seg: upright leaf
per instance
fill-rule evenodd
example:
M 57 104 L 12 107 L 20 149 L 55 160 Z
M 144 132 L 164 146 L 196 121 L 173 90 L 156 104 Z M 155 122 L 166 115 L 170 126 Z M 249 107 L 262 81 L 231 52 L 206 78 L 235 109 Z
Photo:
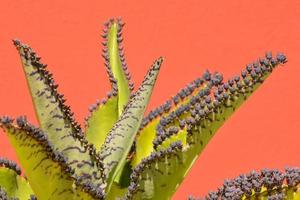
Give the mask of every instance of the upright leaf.
M 103 36 L 104 40 L 103 56 L 105 61 L 106 70 L 110 81 L 112 86 L 112 92 L 109 93 L 107 99 L 104 99 L 104 103 L 99 102 L 90 109 L 90 114 L 86 120 L 86 130 L 87 140 L 95 146 L 97 150 L 99 150 L 105 139 L 109 131 L 118 119 L 122 113 L 124 107 L 127 103 L 134 86 L 131 80 L 131 76 L 128 70 L 127 63 L 126 64 L 122 43 L 122 30 L 124 25 L 121 21 L 121 19 L 116 20 L 112 19 L 106 23 Z
M 42 200 L 53 199 L 51 200 L 79 199 L 87 200 L 98 199 L 103 199 L 103 194 L 101 189 L 96 187 L 95 182 L 93 186 L 89 184 L 91 183 L 81 184 L 82 177 L 79 177 L 74 174 L 74 170 L 67 165 L 67 158 L 63 156 L 63 154 L 55 150 L 53 146 L 42 131 L 27 123 L 23 116 L 17 119 L 17 126 L 13 124 L 11 119 L 7 117 L 2 117 L 0 120 L 0 125 L 7 134 L 11 143 L 15 149 L 20 162 L 25 171 L 27 177 L 34 192 L 38 199 Z M 86 173 L 86 177 L 90 176 Z
M 39 61 L 40 59 L 33 50 L 29 47 L 20 43 L 20 41 L 15 40 L 14 43 L 20 55 L 23 67 L 34 105 L 37 117 L 39 121 L 42 130 L 46 133 L 49 140 L 53 145 L 53 147 L 63 154 L 67 158 L 67 162 L 75 172 L 76 176 L 85 176 L 85 174 L 89 174 L 88 178 L 83 179 L 84 182 L 92 181 L 99 185 L 103 184 L 102 173 L 100 169 L 101 165 L 97 156 L 96 151 L 84 138 L 79 125 L 74 120 L 70 107 L 64 104 L 65 100 L 57 91 L 57 86 L 54 81 L 50 72 L 46 70 L 46 66 Z
M 104 34 L 103 36 L 105 40 L 103 43 L 104 44 L 103 55 L 105 62 L 106 68 L 109 75 L 111 81 L 115 80 L 117 85 L 118 93 L 118 112 L 120 117 L 125 105 L 127 104 L 130 97 L 131 92 L 133 89 L 133 84 L 130 82 L 131 76 L 128 70 L 124 55 L 123 48 L 121 44 L 123 39 L 122 36 L 122 28 L 124 25 L 120 19 L 116 20 L 112 19 L 105 24 Z
M 21 171 L 19 167 L 15 163 L 4 158 L 0 158 L 0 187 L 4 189 L 9 197 L 12 198 L 18 198 L 21 200 L 28 200 L 33 193 L 33 192 L 29 184 L 21 175 Z
M 161 65 L 163 60 L 162 58 L 158 58 L 154 63 L 151 68 L 148 72 L 143 81 L 141 85 L 129 102 L 125 108 L 117 123 L 113 127 L 109 133 L 101 150 L 100 155 L 103 160 L 104 165 L 106 172 L 108 176 L 108 184 L 107 191 L 109 191 L 112 183 L 119 171 L 124 166 L 128 152 L 129 152 L 135 136 L 138 130 L 151 94 L 154 85 Z

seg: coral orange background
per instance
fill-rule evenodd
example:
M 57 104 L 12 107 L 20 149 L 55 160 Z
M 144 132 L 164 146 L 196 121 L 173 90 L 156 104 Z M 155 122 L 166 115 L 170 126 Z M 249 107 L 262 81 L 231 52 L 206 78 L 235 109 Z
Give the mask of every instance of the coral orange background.
M 36 122 L 33 109 L 18 55 L 12 44 L 11 39 L 16 37 L 29 44 L 43 57 L 42 61 L 48 65 L 60 87 L 59 90 L 66 95 L 68 102 L 76 113 L 76 117 L 81 123 L 87 112 L 87 107 L 97 99 L 104 97 L 109 88 L 108 81 L 101 56 L 101 40 L 100 35 L 103 22 L 111 17 L 121 16 L 126 23 L 124 31 L 124 44 L 127 61 L 135 82 L 140 83 L 149 66 L 156 57 L 163 55 L 165 60 L 151 100 L 150 108 L 158 106 L 187 83 L 201 74 L 207 68 L 220 71 L 227 77 L 234 75 L 248 63 L 261 56 L 268 50 L 281 51 L 287 54 L 289 62 L 283 67 L 278 68 L 265 83 L 233 116 L 219 131 L 200 157 L 176 193 L 173 199 L 185 199 L 189 194 L 202 195 L 217 188 L 224 180 L 255 169 L 269 167 L 300 166 L 300 141 L 299 128 L 300 122 L 300 77 L 300 1 L 234 0 L 229 1 L 165 0 L 108 1 L 94 0 L 84 1 L 64 0 L 41 1 L 35 0 L 1 0 L 0 15 L 0 90 L 1 94 L 0 115 L 7 114 L 13 116 L 26 114 L 30 120 Z M 0 154 L 16 160 L 15 155 L 2 131 L 0 137 Z

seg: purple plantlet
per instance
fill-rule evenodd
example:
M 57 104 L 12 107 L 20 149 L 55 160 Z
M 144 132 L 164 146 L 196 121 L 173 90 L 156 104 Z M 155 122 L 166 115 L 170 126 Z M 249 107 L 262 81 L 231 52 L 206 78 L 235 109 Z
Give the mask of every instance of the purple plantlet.
M 290 189 L 299 187 L 300 179 L 300 172 L 299 168 L 286 168 L 286 172 L 284 174 L 278 170 L 274 170 L 264 169 L 259 172 L 253 171 L 245 175 L 243 174 L 234 179 L 230 180 L 225 180 L 223 185 L 219 188 L 217 192 L 210 192 L 206 197 L 210 198 L 219 199 L 235 199 L 239 200 L 244 196 L 249 199 L 256 196 L 259 200 L 260 195 L 264 196 L 267 194 L 269 199 L 275 200 L 276 199 L 284 199 L 286 195 L 285 184 L 286 183 Z M 267 193 L 261 191 L 262 187 L 267 187 Z M 256 194 L 251 194 L 253 190 Z
M 243 79 L 246 78 L 247 74 L 247 71 L 246 70 L 242 70 L 241 75 Z
M 257 75 L 255 71 L 252 71 L 251 74 L 251 78 L 254 79 L 258 76 Z
M 250 73 L 251 73 L 252 69 L 252 65 L 250 64 L 249 63 L 246 67 L 247 72 Z
M 236 83 L 240 81 L 240 77 L 239 76 L 235 76 L 234 79 L 234 80 Z
M 203 75 L 203 79 L 206 81 L 210 81 L 211 79 L 211 73 L 207 70 L 206 70 Z
M 0 199 L 3 200 L 10 200 L 10 199 L 7 194 L 7 192 L 3 189 L 5 188 L 0 187 Z
M 5 158 L 0 157 L 0 168 L 3 167 L 10 169 L 16 172 L 17 175 L 21 175 L 21 170 L 20 168 L 16 163 Z
M 287 60 L 286 56 L 282 53 L 278 53 L 276 56 L 276 58 L 278 62 L 283 64 L 287 62 Z
M 278 64 L 276 59 L 274 58 L 272 58 L 271 61 L 271 65 L 274 66 Z
M 234 85 L 234 80 L 233 79 L 229 79 L 228 82 L 229 86 L 233 87 L 232 86 Z

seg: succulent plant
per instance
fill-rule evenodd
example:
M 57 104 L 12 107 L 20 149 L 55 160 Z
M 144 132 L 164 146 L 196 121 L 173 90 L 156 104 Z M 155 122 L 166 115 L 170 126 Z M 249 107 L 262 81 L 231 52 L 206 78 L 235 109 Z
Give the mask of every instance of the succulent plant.
M 199 155 L 218 129 L 238 108 L 264 81 L 277 66 L 287 62 L 286 57 L 282 53 L 273 58 L 271 53 L 267 53 L 266 57 L 248 65 L 241 73 L 225 82 L 222 75 L 218 72 L 212 73 L 208 71 L 190 83 L 162 105 L 151 111 L 144 118 L 144 113 L 149 100 L 163 60 L 162 56 L 155 60 L 138 89 L 135 91 L 125 59 L 122 43 L 122 30 L 124 23 L 119 19 L 112 19 L 105 23 L 103 34 L 103 53 L 104 61 L 112 89 L 103 100 L 97 102 L 89 108 L 89 115 L 85 120 L 85 129 L 81 128 L 74 118 L 70 106 L 66 105 L 64 96 L 58 92 L 58 87 L 47 68 L 40 60 L 41 58 L 28 46 L 17 40 L 13 41 L 19 53 L 36 113 L 40 128 L 36 127 L 28 122 L 25 116 L 20 116 L 14 120 L 6 115 L 0 118 L 0 125 L 7 134 L 12 145 L 15 149 L 20 163 L 26 175 L 22 176 L 20 168 L 13 162 L 6 159 L 0 159 L 0 199 L 55 199 L 123 199 L 170 199 Z M 226 199 L 241 198 L 256 197 L 260 195 L 278 195 L 274 199 L 286 192 L 289 197 L 299 197 L 299 168 L 287 170 L 285 174 L 275 171 L 265 171 L 239 177 L 233 181 L 226 182 L 218 192 L 209 194 L 206 199 L 217 199 L 225 195 Z

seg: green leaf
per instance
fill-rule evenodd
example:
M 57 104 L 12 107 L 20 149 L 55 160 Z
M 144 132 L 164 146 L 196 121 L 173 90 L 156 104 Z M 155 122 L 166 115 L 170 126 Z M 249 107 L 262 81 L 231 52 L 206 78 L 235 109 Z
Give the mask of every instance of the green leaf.
M 133 86 L 130 82 L 130 75 L 128 71 L 127 66 L 124 55 L 123 48 L 121 45 L 122 41 L 122 28 L 124 24 L 119 20 L 112 19 L 106 23 L 106 28 L 104 31 L 104 35 L 105 41 L 103 42 L 104 46 L 104 54 L 103 54 L 105 61 L 106 68 L 110 78 L 110 80 L 115 79 L 117 84 L 118 96 L 118 112 L 120 116 L 123 111 L 124 107 L 128 102 L 132 89 L 133 91 Z
M 86 141 L 79 126 L 72 116 L 74 116 L 69 107 L 64 104 L 65 100 L 57 91 L 57 86 L 54 81 L 50 72 L 46 70 L 46 65 L 40 63 L 40 59 L 32 49 L 26 45 L 23 44 L 19 41 L 15 40 L 14 43 L 20 55 L 23 67 L 24 70 L 38 120 L 41 128 L 47 136 L 50 142 L 53 144 L 54 148 L 61 152 L 67 159 L 68 164 L 75 170 L 75 174 L 79 176 L 90 174 L 89 178 L 82 179 L 85 183 L 91 180 L 98 184 L 102 184 L 104 181 L 100 178 L 102 175 L 100 168 L 99 158 L 97 158 L 95 149 L 90 145 Z M 90 165 L 85 163 L 92 163 Z
M 127 190 L 126 186 L 125 188 L 120 187 L 117 183 L 114 182 L 112 185 L 110 190 L 106 197 L 106 199 L 111 200 L 115 200 L 119 198 L 119 199 L 126 194 Z
M 209 83 L 208 81 L 201 77 L 200 77 L 192 81 L 187 86 L 180 90 L 177 94 L 173 96 L 172 100 L 167 100 L 164 104 L 153 110 L 144 118 L 141 129 L 136 137 L 135 144 L 135 152 L 134 152 L 131 164 L 134 168 L 138 163 L 140 163 L 142 159 L 147 157 L 154 151 L 153 142 L 156 136 L 156 129 L 159 124 L 162 117 L 168 116 L 171 112 L 175 111 L 181 106 L 185 105 L 189 103 L 191 98 L 195 96 L 202 90 L 206 89 Z
M 73 169 L 67 165 L 67 159 L 59 152 L 55 150 L 42 131 L 27 123 L 22 117 L 17 119 L 18 126 L 12 124 L 12 119 L 3 116 L 0 121 L 0 125 L 7 134 L 11 143 L 16 151 L 19 160 L 25 172 L 31 187 L 38 199 L 42 200 L 47 199 L 59 200 L 68 199 L 82 199 L 87 200 L 98 199 L 102 199 L 103 196 L 97 195 L 91 189 L 95 189 L 95 185 L 88 187 L 87 184 L 81 184 L 79 179 L 74 174 Z
M 153 152 L 150 156 L 146 158 L 136 166 L 131 176 L 131 183 L 125 196 L 125 199 L 164 199 L 170 199 L 170 191 L 174 191 L 181 179 L 181 175 L 177 172 L 182 172 L 182 167 L 185 167 L 183 163 L 187 159 L 187 155 L 182 148 L 182 146 L 180 143 L 176 143 L 171 147 L 157 152 Z
M 101 150 L 100 155 L 103 160 L 104 165 L 106 172 L 108 176 L 108 182 L 107 191 L 109 191 L 113 181 L 116 177 L 118 173 L 123 167 L 126 162 L 126 158 L 133 142 L 136 134 L 139 128 L 144 113 L 150 97 L 161 65 L 163 60 L 162 58 L 158 58 L 154 63 L 151 68 L 148 72 L 143 81 L 141 85 L 129 102 L 125 108 L 117 123 L 115 124 L 106 138 L 105 142 Z
M 105 103 L 92 106 L 90 115 L 86 121 L 87 126 L 86 128 L 87 140 L 95 146 L 99 152 L 101 146 L 104 142 L 104 140 L 109 131 L 118 119 L 121 114 L 122 114 L 124 106 L 127 104 L 132 90 L 133 90 L 133 84 L 130 82 L 131 76 L 128 70 L 124 55 L 122 44 L 122 30 L 123 24 L 120 19 L 116 20 L 112 19 L 106 23 L 103 36 L 104 40 L 103 45 L 104 45 L 103 54 L 105 61 L 106 68 L 110 81 L 112 85 L 112 92 L 108 94 L 108 98 Z
M 117 96 L 113 96 L 110 98 L 108 98 L 106 102 L 100 104 L 93 110 L 92 111 L 90 116 L 87 120 L 86 131 L 86 138 L 88 142 L 94 145 L 97 151 L 99 151 L 101 147 L 104 142 L 106 137 L 110 130 L 118 119 L 118 100 Z
M 133 180 L 133 186 L 137 185 L 135 198 L 154 199 L 169 199 L 180 184 L 199 155 L 216 132 L 224 123 L 239 107 L 264 81 L 273 70 L 277 64 L 284 63 L 286 58 L 278 57 L 283 59 L 271 60 L 265 60 L 264 64 L 252 67 L 250 67 L 248 73 L 243 73 L 243 78 L 236 76 L 223 85 L 221 76 L 217 76 L 209 78 L 211 82 L 211 87 L 203 93 L 202 89 L 193 100 L 191 99 L 188 104 L 179 106 L 175 111 L 170 113 L 156 129 L 158 130 L 157 135 L 153 142 L 156 152 L 154 152 L 138 165 L 135 167 L 134 171 L 142 171 L 137 182 Z M 182 150 L 173 152 L 175 142 L 180 142 Z M 164 151 L 172 153 L 172 155 L 161 158 L 160 154 Z M 185 121 L 183 125 L 179 125 L 181 121 Z M 211 94 L 215 95 L 212 98 Z M 157 191 L 164 191 L 163 193 Z M 146 161 L 147 167 L 145 165 Z
M 21 176 L 20 175 L 20 169 L 16 164 L 11 161 L 5 160 L 7 159 L 0 158 L 0 187 L 4 189 L 9 197 L 12 198 L 18 198 L 21 200 L 28 200 L 33 193 L 33 192 L 28 182 Z
M 158 125 L 159 121 L 159 119 L 154 119 L 153 121 L 149 123 L 146 127 L 143 128 L 137 136 L 135 146 L 136 146 L 133 158 L 132 159 L 131 165 L 134 167 L 138 165 L 142 160 L 144 158 L 145 158 L 150 155 L 153 151 L 154 150 L 153 145 L 153 140 L 155 139 L 156 135 L 156 126 Z

